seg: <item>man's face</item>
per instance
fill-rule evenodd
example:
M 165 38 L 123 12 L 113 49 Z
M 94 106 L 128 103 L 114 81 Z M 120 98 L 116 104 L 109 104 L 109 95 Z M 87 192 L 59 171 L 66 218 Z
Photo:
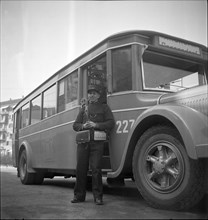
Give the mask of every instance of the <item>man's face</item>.
M 90 90 L 88 93 L 88 98 L 90 103 L 92 103 L 97 102 L 100 96 L 100 95 L 97 91 L 93 90 Z

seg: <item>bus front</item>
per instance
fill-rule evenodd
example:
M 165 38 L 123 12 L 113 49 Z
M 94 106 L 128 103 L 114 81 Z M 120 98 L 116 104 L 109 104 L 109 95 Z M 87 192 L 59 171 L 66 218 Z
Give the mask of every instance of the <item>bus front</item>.
M 208 144 L 208 139 L 207 135 L 208 129 L 207 108 L 208 110 L 207 65 L 207 48 L 203 46 L 189 41 L 158 33 L 152 35 L 148 33 L 148 41 L 136 42 L 132 47 L 132 90 L 124 93 L 116 93 L 109 96 L 109 101 L 112 107 L 116 120 L 116 126 L 112 135 L 110 152 L 112 168 L 112 172 L 108 172 L 108 179 L 119 179 L 132 177 L 135 181 L 138 189 L 147 202 L 154 207 L 158 208 L 179 210 L 189 208 L 200 201 L 205 192 L 205 172 L 207 172 Z

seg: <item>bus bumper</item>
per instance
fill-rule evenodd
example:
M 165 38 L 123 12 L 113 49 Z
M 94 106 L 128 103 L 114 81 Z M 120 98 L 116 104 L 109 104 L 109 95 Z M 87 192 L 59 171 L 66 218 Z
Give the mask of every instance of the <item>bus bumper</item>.
M 208 158 L 208 144 L 203 144 L 205 145 L 197 145 L 196 147 L 196 151 L 198 158 Z

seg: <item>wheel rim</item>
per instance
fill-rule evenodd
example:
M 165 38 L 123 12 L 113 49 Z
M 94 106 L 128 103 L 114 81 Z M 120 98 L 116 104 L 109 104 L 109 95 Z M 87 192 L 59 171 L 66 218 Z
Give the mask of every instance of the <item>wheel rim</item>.
M 163 193 L 169 193 L 173 191 L 178 188 L 181 183 L 183 179 L 184 173 L 184 162 L 182 156 L 180 152 L 173 143 L 167 142 L 162 141 L 151 144 L 146 150 L 143 159 L 143 167 L 142 172 L 145 179 L 149 186 L 156 191 Z
M 26 163 L 26 159 L 24 155 L 22 155 L 20 162 L 20 178 L 23 179 L 24 179 L 24 178 L 26 174 L 27 164 Z

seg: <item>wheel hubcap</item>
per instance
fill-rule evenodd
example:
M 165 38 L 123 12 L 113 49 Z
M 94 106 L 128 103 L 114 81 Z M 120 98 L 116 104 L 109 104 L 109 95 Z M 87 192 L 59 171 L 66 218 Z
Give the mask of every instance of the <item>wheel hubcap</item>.
M 184 171 L 184 165 L 182 157 L 180 152 L 176 147 L 176 146 L 171 143 L 167 142 L 157 142 L 159 143 L 155 143 L 148 148 L 145 153 L 144 162 L 144 166 L 143 173 L 146 180 L 149 186 L 155 190 L 160 192 L 161 193 L 169 193 L 177 188 L 180 184 L 182 180 Z

